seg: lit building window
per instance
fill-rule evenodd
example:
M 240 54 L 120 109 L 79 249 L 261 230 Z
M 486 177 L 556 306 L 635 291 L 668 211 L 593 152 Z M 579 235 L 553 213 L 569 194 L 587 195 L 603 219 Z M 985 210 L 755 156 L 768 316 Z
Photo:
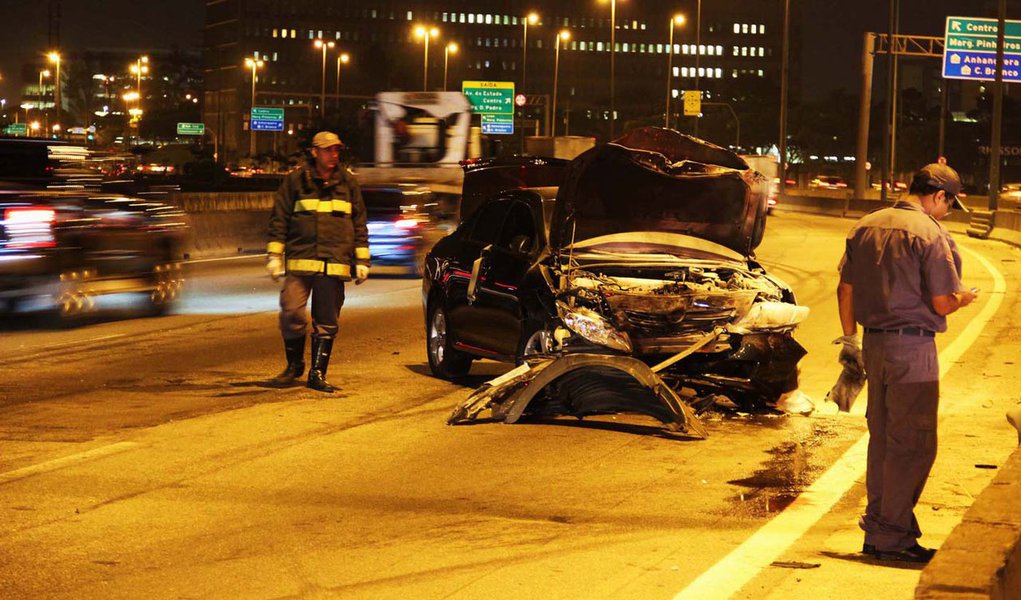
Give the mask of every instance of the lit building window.
M 683 54 L 688 55 L 690 52 L 690 48 L 688 44 L 683 44 L 682 46 L 682 50 Z
M 680 68 L 675 66 L 675 67 L 672 68 L 673 73 L 673 77 L 679 77 L 680 75 Z
M 689 76 L 689 69 L 688 67 L 685 67 L 681 68 L 681 74 L 684 78 Z
M 732 78 L 737 78 L 738 76 L 738 71 L 735 69 L 733 69 L 732 72 Z
M 742 24 L 741 30 L 742 28 L 742 33 L 746 34 L 750 31 L 749 30 L 748 24 Z
M 765 26 L 764 24 L 760 24 L 759 29 L 760 34 L 765 34 Z
M 477 13 L 479 14 L 476 14 L 476 21 L 478 24 L 482 24 L 483 22 L 483 16 L 481 13 Z
M 715 47 L 713 46 L 708 46 L 706 49 L 706 53 L 711 56 L 715 54 Z
M 698 54 L 701 55 L 705 55 L 705 45 L 700 44 L 699 46 L 698 44 Z
M 468 14 L 468 23 L 473 24 L 474 24 L 475 20 L 474 14 Z
M 733 33 L 737 34 L 740 33 L 740 24 L 736 23 L 734 23 L 733 28 Z
M 741 56 L 747 56 L 747 47 L 741 47 Z
M 715 71 L 715 78 L 722 78 L 722 69 L 720 68 L 715 68 L 714 73 Z
M 758 76 L 760 77 L 764 77 L 764 70 L 760 69 L 758 71 Z
M 628 52 L 629 50 L 629 45 L 628 43 L 624 43 L 623 46 L 623 52 Z
M 705 68 L 701 67 L 700 66 L 697 70 L 697 73 L 698 77 L 704 77 L 705 75 Z
M 679 97 L 679 90 L 675 89 L 673 89 L 672 88 L 671 93 L 672 98 L 676 98 L 675 99 Z
M 717 45 L 716 48 L 716 53 L 718 56 L 722 56 L 724 51 L 722 45 Z
M 485 24 L 492 24 L 492 15 L 488 14 L 486 15 L 485 16 Z
M 448 13 L 444 12 L 445 13 L 442 13 L 441 21 L 445 23 L 447 22 L 448 17 Z
M 274 28 L 272 31 L 272 36 L 273 38 L 277 38 L 279 32 L 277 28 Z
M 757 34 L 758 32 L 758 27 L 756 24 L 752 24 L 750 28 L 750 33 L 753 34 Z
M 739 49 L 737 46 L 733 46 L 733 56 L 738 56 L 739 54 Z

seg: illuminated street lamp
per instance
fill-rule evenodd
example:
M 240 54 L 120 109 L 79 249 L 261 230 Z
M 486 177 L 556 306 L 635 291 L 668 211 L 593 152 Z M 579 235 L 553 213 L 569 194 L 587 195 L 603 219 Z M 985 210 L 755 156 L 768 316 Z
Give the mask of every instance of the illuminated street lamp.
M 458 53 L 458 45 L 452 41 L 445 46 L 444 53 L 444 67 L 443 90 L 447 92 L 448 71 L 449 55 Z
M 256 91 L 257 69 L 264 67 L 264 61 L 258 58 L 258 54 L 254 52 L 253 57 L 245 59 L 245 66 L 251 70 L 252 81 L 251 86 L 251 101 L 250 105 L 253 110 L 256 103 Z M 250 138 L 250 144 L 249 155 L 254 157 L 256 150 L 256 145 L 254 123 L 251 117 L 249 122 Z
M 340 53 L 337 58 L 336 65 L 336 89 L 335 93 L 337 97 L 337 105 L 339 110 L 340 104 L 341 74 L 341 65 L 346 64 L 350 62 L 350 56 L 346 53 Z
M 321 96 L 321 117 L 325 117 L 325 96 L 326 74 L 326 62 L 327 50 L 334 47 L 335 43 L 332 41 L 326 41 L 320 38 L 315 40 L 314 43 L 315 48 L 321 49 L 322 55 Z
M 523 36 L 522 53 L 522 92 L 526 91 L 527 81 L 527 61 L 528 29 L 529 25 L 534 25 L 538 23 L 539 17 L 537 13 L 533 12 L 530 13 L 522 20 L 524 32 Z
M 140 56 L 134 63 L 130 65 L 130 71 L 136 78 L 136 95 L 138 114 L 136 121 L 139 131 L 140 138 L 140 127 L 141 109 L 141 100 L 142 96 L 141 89 L 141 81 L 143 74 L 149 74 L 149 69 L 148 64 L 149 60 L 148 56 Z
M 55 51 L 53 51 L 47 54 L 49 61 L 55 64 L 55 85 L 54 92 L 55 114 L 55 121 L 59 122 L 60 118 L 61 100 L 61 77 L 60 73 L 61 63 L 61 57 L 59 53 Z
M 668 61 L 666 99 L 665 128 L 670 128 L 671 106 L 672 58 L 674 43 L 674 31 L 675 25 L 680 26 L 684 25 L 685 21 L 685 17 L 680 14 L 676 14 L 670 21 L 669 28 Z
M 603 2 L 609 1 L 611 6 L 611 18 L 610 23 L 611 29 L 610 52 L 610 139 L 614 138 L 615 134 L 615 119 L 616 117 L 615 106 L 615 34 L 616 0 L 599 0 Z
M 423 81 L 423 91 L 428 91 L 428 59 L 429 39 L 432 38 L 438 37 L 439 33 L 438 28 L 427 28 L 423 26 L 417 26 L 415 30 L 416 36 L 424 41 L 424 58 Z
M 39 130 L 41 126 L 39 122 L 38 121 L 34 121 L 29 124 L 29 127 L 33 133 L 33 136 Z
M 558 81 L 559 65 L 559 56 L 561 44 L 561 39 L 565 42 L 570 39 L 570 32 L 566 30 L 562 30 L 556 37 L 555 48 L 555 60 L 554 79 L 552 103 L 551 113 L 552 117 L 552 122 L 551 137 L 555 137 L 556 124 L 557 122 L 556 112 Z

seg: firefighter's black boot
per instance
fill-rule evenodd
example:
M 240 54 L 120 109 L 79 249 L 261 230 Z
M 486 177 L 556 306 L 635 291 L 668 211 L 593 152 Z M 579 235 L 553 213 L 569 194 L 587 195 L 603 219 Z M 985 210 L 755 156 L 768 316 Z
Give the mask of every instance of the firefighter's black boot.
M 280 387 L 286 387 L 294 385 L 296 380 L 304 373 L 305 367 L 304 357 L 305 339 L 305 335 L 297 338 L 284 338 L 284 345 L 287 362 L 287 365 L 281 373 L 271 380 L 272 385 Z
M 311 367 L 308 374 L 308 378 L 307 387 L 321 392 L 332 393 L 337 389 L 326 380 L 326 376 L 332 350 L 333 340 L 319 337 L 313 336 L 312 340 Z

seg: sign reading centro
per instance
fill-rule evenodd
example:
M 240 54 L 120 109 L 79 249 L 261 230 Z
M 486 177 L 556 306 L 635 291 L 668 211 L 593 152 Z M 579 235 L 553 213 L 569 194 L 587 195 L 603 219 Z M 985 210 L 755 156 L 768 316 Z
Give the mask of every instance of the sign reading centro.
M 462 92 L 469 101 L 474 113 L 484 115 L 513 115 L 515 108 L 515 82 L 468 81 L 464 81 L 462 85 Z

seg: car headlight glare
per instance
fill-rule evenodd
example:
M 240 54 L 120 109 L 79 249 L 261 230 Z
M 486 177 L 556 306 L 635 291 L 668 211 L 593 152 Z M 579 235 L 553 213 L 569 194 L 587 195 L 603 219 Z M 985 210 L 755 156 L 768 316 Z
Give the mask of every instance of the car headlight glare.
M 632 352 L 632 344 L 627 334 L 617 330 L 605 319 L 595 311 L 585 308 L 571 308 L 561 305 L 562 311 L 562 319 L 566 327 L 592 343 L 628 353 Z

